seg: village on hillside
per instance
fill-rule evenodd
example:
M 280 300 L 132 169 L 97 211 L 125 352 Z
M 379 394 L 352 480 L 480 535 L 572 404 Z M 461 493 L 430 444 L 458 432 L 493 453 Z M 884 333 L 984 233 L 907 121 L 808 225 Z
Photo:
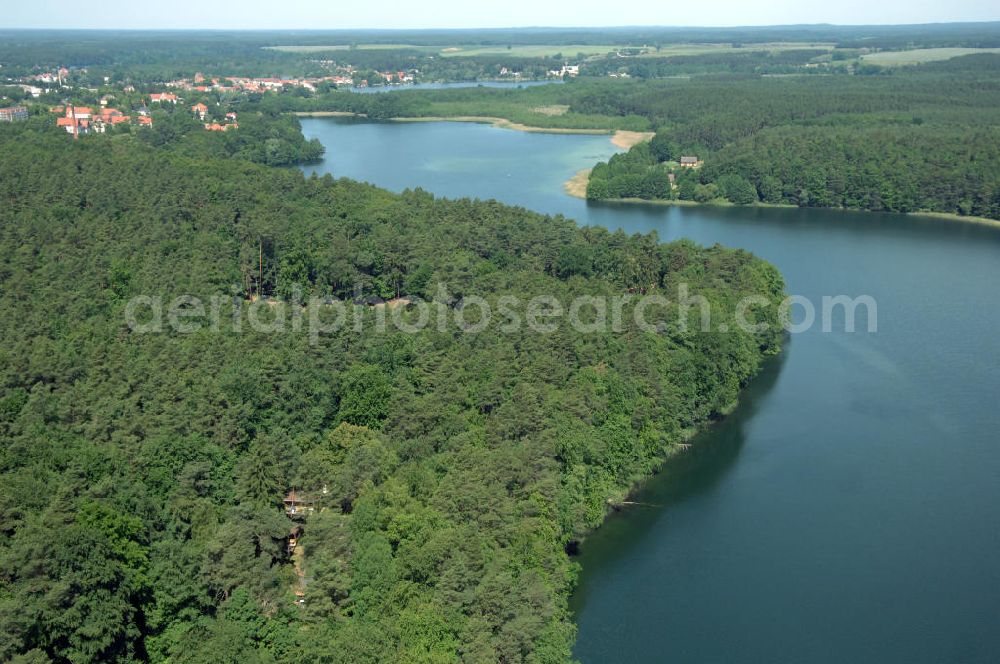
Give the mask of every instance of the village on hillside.
M 53 106 L 49 111 L 57 115 L 56 124 L 74 137 L 89 133 L 105 133 L 109 127 L 114 127 L 120 124 L 133 122 L 133 116 L 108 105 L 113 98 L 108 94 L 100 100 L 101 107 L 96 109 L 89 106 L 76 106 L 72 104 Z M 226 112 L 222 121 L 206 121 L 203 128 L 208 131 L 225 131 L 238 128 L 236 112 Z M 143 104 L 134 110 L 134 121 L 138 126 L 153 127 L 153 119 L 149 106 Z M 154 93 L 149 96 L 149 103 L 176 105 L 183 100 L 173 93 Z M 191 113 L 202 121 L 209 120 L 209 107 L 201 101 L 190 107 Z
M 328 76 L 316 77 L 286 78 L 242 76 L 208 77 L 200 73 L 188 78 L 180 78 L 162 82 L 160 91 L 139 92 L 131 83 L 117 85 L 104 76 L 104 86 L 94 88 L 77 80 L 87 73 L 86 67 L 72 70 L 65 67 L 8 80 L 0 84 L 22 91 L 18 104 L 0 109 L 0 122 L 12 122 L 29 119 L 31 106 L 43 107 L 56 116 L 54 123 L 75 137 L 86 134 L 107 132 L 109 128 L 121 126 L 153 127 L 154 120 L 151 109 L 188 103 L 179 93 L 186 93 L 191 98 L 190 112 L 203 122 L 205 131 L 230 131 L 238 128 L 235 111 L 229 109 L 232 102 L 243 96 L 296 89 L 315 93 L 318 88 L 369 87 L 369 79 L 356 80 L 354 68 L 347 66 Z M 378 80 L 370 82 L 379 86 L 413 84 L 419 71 L 377 71 Z M 61 104 L 45 105 L 45 99 L 61 98 Z M 0 104 L 8 99 L 0 95 Z
M 92 133 L 106 133 L 108 129 L 124 125 L 152 128 L 154 121 L 151 108 L 173 106 L 186 102 L 176 92 L 166 91 L 139 94 L 133 85 L 127 84 L 115 89 L 106 78 L 103 88 L 93 88 L 74 84 L 72 70 L 60 68 L 54 71 L 20 77 L 11 83 L 26 96 L 18 104 L 0 109 L 0 122 L 14 122 L 29 119 L 29 106 L 42 106 L 55 116 L 55 124 L 75 137 Z M 313 84 L 309 79 L 295 80 L 243 78 L 213 79 L 208 83 L 202 75 L 198 74 L 190 80 L 177 80 L 162 84 L 167 88 L 190 91 L 196 93 L 233 93 L 260 92 L 279 89 L 284 86 L 303 86 Z M 191 114 L 203 122 L 205 131 L 230 131 L 238 128 L 236 111 L 220 110 L 223 106 L 221 101 L 215 102 L 216 111 L 203 101 L 198 101 L 189 107 Z M 55 105 L 42 105 L 43 99 L 54 95 L 66 96 L 65 102 Z M 351 80 L 341 77 L 328 77 L 333 84 L 349 84 Z M 72 103 L 70 98 L 85 99 L 96 99 L 97 103 Z M 76 73 L 87 73 L 84 68 Z M 125 102 L 125 106 L 115 101 Z
M 115 82 L 108 76 L 94 80 L 86 67 L 70 68 L 64 67 L 1 80 L 0 86 L 11 91 L 5 95 L 0 91 L 0 106 L 6 101 L 19 103 L 0 108 L 0 122 L 11 122 L 28 119 L 31 107 L 48 103 L 46 108 L 57 116 L 56 124 L 74 136 L 91 133 L 105 133 L 109 127 L 126 126 L 151 127 L 154 121 L 149 109 L 159 105 L 186 103 L 177 93 L 186 93 L 192 100 L 191 112 L 202 120 L 206 131 L 227 131 L 238 127 L 231 111 L 222 111 L 217 117 L 208 101 L 214 101 L 219 107 L 247 95 L 287 92 L 297 90 L 312 94 L 340 88 L 361 89 L 376 87 L 412 85 L 419 82 L 421 72 L 417 69 L 360 71 L 352 65 L 317 59 L 316 64 L 329 71 L 329 75 L 291 78 L 255 76 L 208 76 L 199 72 L 188 78 L 178 78 L 141 85 L 127 81 Z M 560 67 L 546 72 L 548 78 L 576 78 L 580 73 L 580 65 L 565 63 Z M 522 81 L 522 72 L 502 66 L 497 74 L 500 80 Z

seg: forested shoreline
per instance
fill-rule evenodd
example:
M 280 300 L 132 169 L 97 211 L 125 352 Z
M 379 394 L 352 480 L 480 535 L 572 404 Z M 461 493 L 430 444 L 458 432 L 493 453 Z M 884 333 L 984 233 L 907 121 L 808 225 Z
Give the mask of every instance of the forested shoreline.
M 698 429 L 724 413 L 781 339 L 777 308 L 784 284 L 776 269 L 742 251 L 612 233 L 489 201 L 441 200 L 419 190 L 396 195 L 368 185 L 252 164 L 238 151 L 226 160 L 209 155 L 213 142 L 188 150 L 183 138 L 158 144 L 138 135 L 85 136 L 74 142 L 53 128 L 24 123 L 0 128 L 0 243 L 6 259 L 0 273 L 0 563 L 0 660 L 19 662 L 561 662 L 569 659 L 574 630 L 566 605 L 578 568 L 564 550 L 602 522 L 608 508 Z M 478 334 L 432 327 L 414 333 L 337 330 L 313 344 L 304 330 L 272 334 L 245 328 L 139 334 L 125 324 L 128 302 L 139 295 L 247 298 L 252 293 L 283 302 L 294 288 L 318 297 L 433 296 L 437 282 L 447 284 L 451 309 L 465 297 L 614 295 L 641 290 L 672 296 L 681 282 L 708 299 L 727 334 L 669 325 L 657 334 L 636 328 L 626 310 L 624 331 L 579 332 L 564 324 L 551 334 L 490 328 Z M 770 330 L 752 334 L 731 323 L 736 301 L 762 294 L 772 303 L 753 312 Z M 281 509 L 288 490 L 313 497 L 316 512 L 294 522 Z M 296 556 L 289 554 L 290 527 L 303 526 Z
M 889 76 L 782 79 L 703 80 L 700 84 L 679 84 L 582 106 L 583 111 L 609 113 L 618 108 L 648 117 L 659 131 L 651 144 L 638 146 L 593 168 L 586 196 L 594 200 L 633 198 L 652 200 L 725 201 L 738 204 L 784 204 L 805 207 L 835 207 L 894 212 L 930 212 L 1000 219 L 1000 115 L 1000 56 L 983 55 L 930 64 Z M 705 162 L 701 168 L 679 168 L 678 161 L 687 154 Z

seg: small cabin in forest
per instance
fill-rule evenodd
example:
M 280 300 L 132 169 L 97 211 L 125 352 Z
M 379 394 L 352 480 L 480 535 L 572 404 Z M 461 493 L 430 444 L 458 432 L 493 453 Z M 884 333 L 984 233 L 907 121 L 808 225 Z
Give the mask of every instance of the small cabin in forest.
M 307 497 L 292 489 L 286 496 L 283 501 L 286 514 L 290 516 L 311 514 L 315 509 L 315 500 Z
M 695 156 L 681 156 L 679 162 L 680 166 L 686 168 L 696 168 L 701 166 L 702 162 Z

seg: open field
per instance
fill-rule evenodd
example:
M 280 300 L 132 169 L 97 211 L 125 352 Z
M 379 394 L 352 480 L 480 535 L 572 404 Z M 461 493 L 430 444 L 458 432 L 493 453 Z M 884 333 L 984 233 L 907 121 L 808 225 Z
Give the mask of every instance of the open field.
M 863 55 L 861 59 L 864 63 L 886 66 L 902 66 L 934 61 L 946 60 L 956 57 L 980 53 L 1000 53 L 1000 48 L 929 48 L 900 51 L 885 51 Z
M 454 46 L 442 49 L 439 54 L 446 57 L 461 57 L 502 55 L 520 57 L 552 57 L 560 54 L 567 57 L 574 57 L 581 53 L 587 56 L 608 54 L 626 46 L 573 44 L 557 45 L 515 45 L 509 47 L 505 45 L 475 46 Z
M 462 46 L 458 45 L 448 46 L 420 46 L 411 44 L 368 43 L 352 45 L 346 44 L 322 45 L 288 45 L 263 47 L 272 50 L 290 53 L 310 53 L 348 50 L 353 48 L 359 50 L 389 50 L 412 49 L 438 54 L 444 57 L 463 57 L 501 55 L 519 57 L 550 57 L 561 54 L 567 57 L 575 57 L 582 52 L 586 56 L 603 55 L 625 47 L 610 45 L 582 45 L 578 44 L 560 45 L 513 45 L 509 47 L 505 45 L 480 46 L 472 45 Z
M 732 52 L 769 51 L 773 52 L 800 49 L 833 49 L 834 43 L 793 42 L 781 42 L 779 43 L 759 43 L 736 46 L 729 43 L 690 43 L 661 45 L 659 50 L 650 45 L 577 45 L 514 45 L 510 48 L 503 46 L 469 47 L 449 47 L 441 50 L 441 55 L 455 57 L 460 56 L 513 55 L 523 57 L 549 57 L 559 54 L 572 57 L 582 53 L 586 56 L 598 56 L 624 49 L 644 49 L 643 53 L 637 57 L 663 57 L 679 55 L 698 55 Z
M 623 49 L 643 49 L 642 53 L 636 57 L 659 57 L 759 51 L 769 51 L 773 52 L 800 49 L 833 49 L 833 43 L 781 42 L 777 43 L 755 43 L 736 46 L 730 43 L 682 43 L 661 45 L 658 50 L 652 45 L 576 44 L 496 45 L 479 46 L 475 45 L 423 46 L 401 43 L 379 43 L 316 45 L 285 45 L 263 47 L 272 50 L 289 53 L 311 53 L 354 49 L 361 50 L 386 50 L 415 49 L 445 57 L 508 56 L 530 58 L 552 57 L 559 55 L 569 58 L 602 56 Z M 971 49 L 952 49 L 957 50 L 975 50 Z

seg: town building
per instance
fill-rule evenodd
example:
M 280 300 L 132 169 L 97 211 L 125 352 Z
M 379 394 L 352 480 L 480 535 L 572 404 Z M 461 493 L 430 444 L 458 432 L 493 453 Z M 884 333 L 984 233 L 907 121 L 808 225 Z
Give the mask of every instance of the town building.
M 76 137 L 82 134 L 95 133 L 105 133 L 108 127 L 112 127 L 131 122 L 131 117 L 118 109 L 110 107 L 99 108 L 96 112 L 91 107 L 68 105 L 52 107 L 51 112 L 61 114 L 57 119 L 57 126 L 64 128 L 66 132 Z M 140 117 L 140 124 L 152 125 L 152 118 L 145 118 L 149 123 L 143 123 Z
M 48 88 L 43 89 L 39 87 L 25 84 L 21 84 L 16 87 L 18 87 L 27 94 L 34 98 L 39 98 L 43 93 L 47 93 L 51 90 Z
M 548 75 L 552 77 L 575 77 L 579 75 L 580 70 L 578 65 L 563 65 L 559 70 L 549 70 Z
M 238 129 L 238 124 L 235 122 L 225 124 L 213 123 L 206 123 L 204 126 L 205 129 L 209 131 L 220 131 L 224 132 L 233 129 Z
M 71 115 L 57 118 L 57 126 L 63 127 L 67 132 L 76 137 L 82 134 L 90 133 L 90 123 L 89 119 L 81 118 Z
M 82 134 L 90 133 L 92 126 L 92 120 L 93 112 L 90 107 L 82 106 L 67 105 L 64 110 L 64 116 L 57 118 L 57 126 L 62 127 L 75 138 Z
M 104 133 L 107 126 L 116 126 L 130 121 L 130 117 L 119 110 L 114 108 L 103 108 L 93 119 L 92 126 L 92 130 L 97 133 Z
M 85 106 L 75 106 L 71 105 L 67 107 L 66 114 L 67 117 L 75 117 L 78 119 L 90 119 L 93 113 L 92 108 Z
M 37 74 L 33 76 L 26 77 L 26 78 L 22 80 L 34 80 L 43 83 L 58 83 L 59 78 L 57 74 L 48 72 L 44 72 L 46 73 Z
M 22 106 L 12 106 L 14 107 L 0 108 L 0 122 L 12 122 L 22 120 L 26 120 L 28 117 L 28 112 L 26 107 Z

